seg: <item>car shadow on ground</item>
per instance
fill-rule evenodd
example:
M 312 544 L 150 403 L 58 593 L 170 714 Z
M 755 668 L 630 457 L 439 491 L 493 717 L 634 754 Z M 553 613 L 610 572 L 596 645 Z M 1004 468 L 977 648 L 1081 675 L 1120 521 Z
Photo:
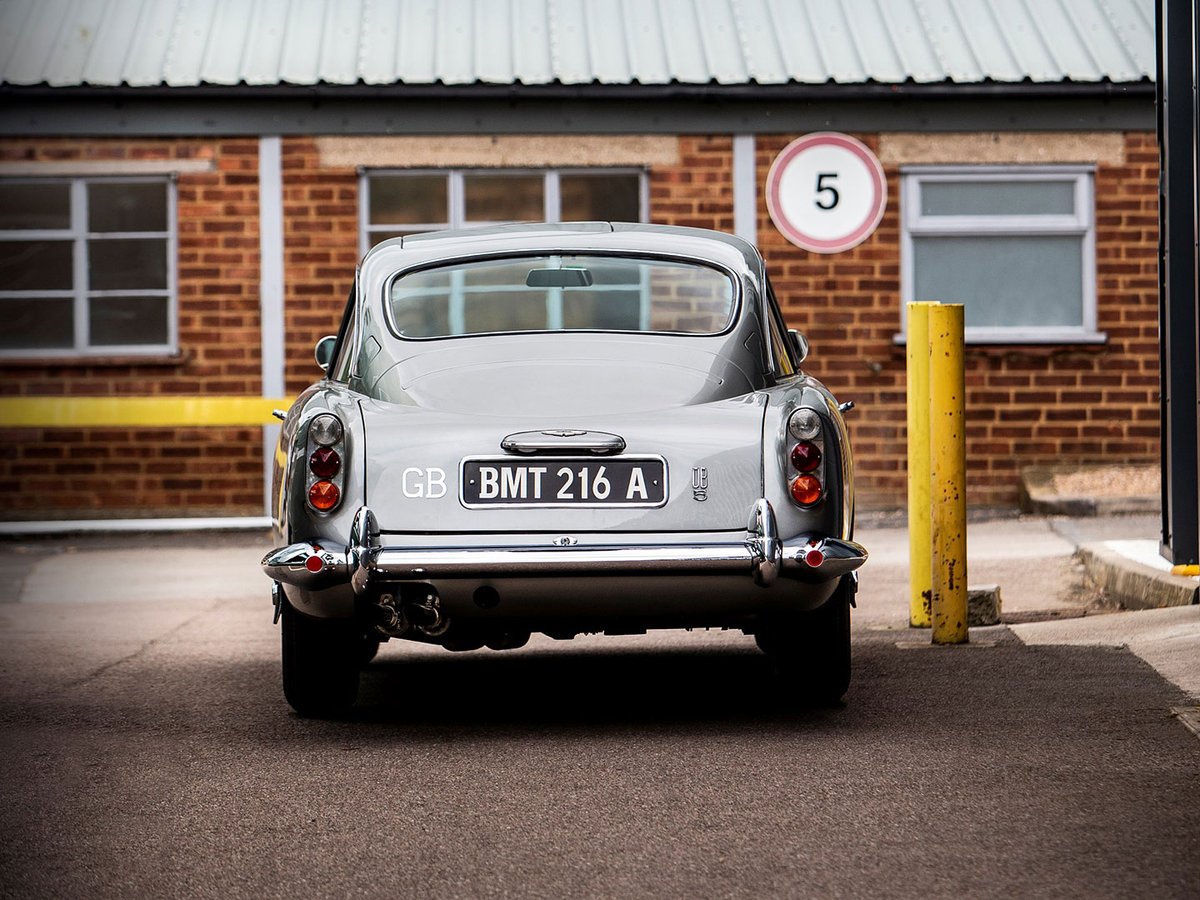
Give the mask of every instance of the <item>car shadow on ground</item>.
M 583 727 L 719 724 L 728 725 L 825 717 L 837 713 L 841 707 L 808 707 L 778 679 L 766 657 L 753 649 L 657 650 L 608 651 L 593 648 L 542 653 L 505 652 L 430 656 L 408 660 L 400 656 L 382 658 L 363 671 L 358 703 L 347 720 L 377 723 L 399 722 L 409 727 L 446 726 Z

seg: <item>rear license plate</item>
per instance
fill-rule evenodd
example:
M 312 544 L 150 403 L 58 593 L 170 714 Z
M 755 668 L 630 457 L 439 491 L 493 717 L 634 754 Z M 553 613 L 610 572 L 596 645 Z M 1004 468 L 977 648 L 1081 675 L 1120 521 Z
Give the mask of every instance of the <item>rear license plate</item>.
M 465 458 L 461 463 L 460 500 L 467 507 L 520 506 L 565 507 L 655 507 L 663 505 L 667 498 L 665 461 L 660 457 L 627 457 L 599 459 L 588 457 L 514 459 L 513 458 Z

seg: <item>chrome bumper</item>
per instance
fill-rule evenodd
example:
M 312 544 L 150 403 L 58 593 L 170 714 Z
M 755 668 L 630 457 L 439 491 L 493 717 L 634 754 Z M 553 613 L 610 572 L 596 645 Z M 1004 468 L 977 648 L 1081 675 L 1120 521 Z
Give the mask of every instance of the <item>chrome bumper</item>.
M 802 534 L 785 543 L 778 538 L 774 513 L 768 500 L 757 500 L 743 540 L 686 546 L 677 544 L 474 548 L 386 548 L 379 545 L 379 530 L 373 514 L 365 506 L 356 513 L 349 546 L 339 547 L 302 541 L 271 552 L 261 562 L 268 577 L 312 592 L 350 583 L 357 594 L 364 594 L 372 583 L 464 578 L 612 576 L 682 574 L 744 574 L 763 587 L 771 585 L 781 574 L 812 582 L 831 581 L 858 569 L 867 560 L 867 551 L 858 543 L 820 535 Z

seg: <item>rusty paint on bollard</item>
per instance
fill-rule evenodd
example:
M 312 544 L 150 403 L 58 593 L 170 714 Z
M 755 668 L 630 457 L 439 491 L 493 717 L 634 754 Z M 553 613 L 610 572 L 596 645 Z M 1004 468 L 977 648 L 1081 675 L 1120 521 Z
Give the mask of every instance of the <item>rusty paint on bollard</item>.
M 929 308 L 937 304 L 929 302 L 909 302 L 907 306 L 907 386 L 908 525 L 910 560 L 910 627 L 927 628 L 931 626 L 932 578 L 932 561 L 930 489 L 929 374 Z
M 929 308 L 930 440 L 931 446 L 930 489 L 932 534 L 932 641 L 936 644 L 966 643 L 968 639 L 966 541 L 964 307 L 960 304 L 939 304 Z

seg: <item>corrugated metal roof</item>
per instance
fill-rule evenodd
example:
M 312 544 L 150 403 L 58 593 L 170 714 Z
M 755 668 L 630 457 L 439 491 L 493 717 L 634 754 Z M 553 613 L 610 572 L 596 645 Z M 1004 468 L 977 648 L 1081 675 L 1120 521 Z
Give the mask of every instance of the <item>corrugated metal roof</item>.
M 12 85 L 90 86 L 308 85 L 391 84 L 582 85 L 904 83 L 1134 82 L 1155 77 L 1154 0 L 0 0 L 0 82 Z

